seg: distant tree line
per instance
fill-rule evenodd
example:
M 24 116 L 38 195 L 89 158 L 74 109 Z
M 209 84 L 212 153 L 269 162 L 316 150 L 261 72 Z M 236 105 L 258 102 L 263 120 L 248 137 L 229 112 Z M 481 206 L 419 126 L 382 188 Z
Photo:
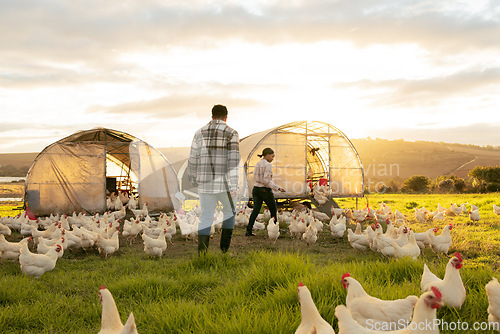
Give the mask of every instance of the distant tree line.
M 11 165 L 3 165 L 1 166 L 0 167 L 0 177 L 22 177 L 26 176 L 30 166 L 24 166 L 18 167 Z
M 475 193 L 500 192 L 500 166 L 478 166 L 470 170 L 466 179 L 457 176 L 453 174 L 449 175 L 442 175 L 434 179 L 428 177 L 423 175 L 415 175 L 405 180 L 400 188 L 395 181 L 391 180 L 387 184 L 379 185 L 377 189 L 367 189 L 368 192 L 375 190 L 380 193 L 392 192 L 413 193 Z

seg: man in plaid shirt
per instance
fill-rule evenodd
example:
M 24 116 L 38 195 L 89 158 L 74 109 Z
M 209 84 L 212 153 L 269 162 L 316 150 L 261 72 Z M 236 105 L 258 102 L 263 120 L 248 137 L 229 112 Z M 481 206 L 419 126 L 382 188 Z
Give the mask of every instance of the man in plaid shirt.
M 223 252 L 227 252 L 230 244 L 235 221 L 235 212 L 233 200 L 235 198 L 238 182 L 238 170 L 240 158 L 239 147 L 239 137 L 238 132 L 226 125 L 227 115 L 227 108 L 222 105 L 215 105 L 212 110 L 212 120 L 196 132 L 192 144 L 188 164 L 188 175 L 190 180 L 198 189 L 200 200 L 201 212 L 198 233 L 198 253 L 206 252 L 209 243 L 211 227 L 216 206 L 219 200 L 222 204 L 224 217 L 221 236 L 220 247 Z

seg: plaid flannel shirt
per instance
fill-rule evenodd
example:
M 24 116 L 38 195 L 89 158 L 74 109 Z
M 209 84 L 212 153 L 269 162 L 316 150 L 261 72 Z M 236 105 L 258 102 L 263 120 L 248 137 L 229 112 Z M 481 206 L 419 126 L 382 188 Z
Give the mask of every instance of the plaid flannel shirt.
M 213 120 L 196 132 L 192 144 L 188 164 L 188 176 L 190 181 L 194 184 L 198 186 L 198 193 L 214 194 L 229 191 L 236 191 L 238 184 L 238 171 L 240 158 L 239 147 L 239 133 L 230 127 L 222 120 Z

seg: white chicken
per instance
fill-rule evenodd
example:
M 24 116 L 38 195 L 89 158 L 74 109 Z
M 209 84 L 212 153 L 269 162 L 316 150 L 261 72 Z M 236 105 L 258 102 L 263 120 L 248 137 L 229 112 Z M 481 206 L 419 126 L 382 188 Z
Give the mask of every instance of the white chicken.
M 369 239 L 368 241 L 368 236 L 365 234 L 358 234 L 354 233 L 350 228 L 348 230 L 347 228 L 348 236 L 348 240 L 352 247 L 358 250 L 363 251 L 367 250 L 370 246 Z
M 476 222 L 480 220 L 481 219 L 480 217 L 479 210 L 475 210 L 473 211 L 469 211 L 469 217 L 472 222 Z
M 143 208 L 141 209 L 131 209 L 132 213 L 134 214 L 135 218 L 138 218 L 140 216 L 141 216 L 145 217 L 149 215 L 148 208 L 148 204 L 147 202 L 143 204 Z
M 443 221 L 445 219 L 445 215 L 444 212 L 437 212 L 436 214 L 432 215 L 432 220 L 435 221 Z
M 346 305 L 354 319 L 363 327 L 374 326 L 385 327 L 391 323 L 408 322 L 411 318 L 413 308 L 418 300 L 417 296 L 410 295 L 404 299 L 390 300 L 382 300 L 367 294 L 360 283 L 355 279 L 351 277 L 349 273 L 345 273 L 341 280 L 343 287 L 347 289 Z
M 334 215 L 330 221 L 329 225 L 331 233 L 334 238 L 341 238 L 344 236 L 346 229 L 346 218 L 347 217 L 343 216 L 337 219 L 335 215 Z
M 122 209 L 123 205 L 123 204 L 119 197 L 117 197 L 114 202 L 113 210 L 114 208 L 114 210 L 118 210 Z
M 390 237 L 385 236 L 380 233 L 376 234 L 373 240 L 373 244 L 375 249 L 382 254 L 386 256 L 394 256 L 394 248 L 393 244 L 394 242 L 401 247 L 402 247 L 409 243 L 408 236 L 409 231 L 407 227 L 403 226 L 401 230 L 402 230 L 397 239 Z
M 129 241 L 129 244 L 132 244 L 135 239 L 140 232 L 142 231 L 142 227 L 140 223 L 139 219 L 137 219 L 131 218 L 131 220 L 125 220 L 124 222 L 122 235 Z
M 48 253 L 51 249 L 54 249 L 58 247 L 58 246 L 61 247 L 60 244 L 51 245 L 47 245 L 44 238 L 39 237 L 38 240 L 37 249 L 37 253 L 40 254 L 44 254 Z M 63 256 L 64 252 L 64 248 L 62 247 L 58 252 L 58 258 L 60 258 Z M 58 242 L 64 240 L 60 239 L 62 240 L 58 240 Z
M 131 195 L 127 204 L 127 208 L 136 210 L 137 208 L 138 203 L 136 198 L 132 195 Z
M 416 207 L 415 209 L 415 216 L 418 222 L 421 223 L 425 223 L 426 221 L 426 217 L 422 214 L 420 212 Z
M 495 325 L 497 329 L 500 329 L 500 284 L 498 281 L 498 279 L 493 277 L 491 281 L 486 284 L 485 288 L 487 295 L 489 303 L 488 312 L 488 322 Z
M 123 205 L 127 204 L 129 201 L 130 197 L 128 193 L 129 192 L 120 191 L 119 189 L 118 193 L 118 197 Z
M 426 245 L 429 245 L 429 237 L 428 235 L 432 233 L 432 234 L 437 233 L 439 229 L 438 227 L 433 227 L 435 228 L 431 228 L 424 232 L 414 233 L 414 236 L 418 245 L 422 251 L 424 249 Z
M 166 238 L 165 237 L 167 233 L 167 229 L 163 229 L 163 233 L 160 233 L 160 234 L 157 239 L 152 238 L 147 235 L 143 233 L 142 238 L 144 242 L 144 250 L 150 257 L 152 256 L 161 257 L 165 250 L 166 250 L 167 246 Z
M 34 276 L 38 278 L 46 272 L 50 271 L 54 269 L 58 258 L 58 252 L 62 251 L 62 246 L 58 245 L 54 248 L 50 249 L 46 254 L 34 254 L 29 251 L 27 243 L 23 243 L 20 250 L 19 261 L 21 270 L 25 275 Z
M 340 208 L 336 208 L 332 205 L 330 210 L 333 217 L 334 214 L 338 219 L 344 212 L 344 209 Z
M 335 332 L 330 324 L 322 318 L 313 300 L 310 292 L 308 288 L 300 281 L 298 288 L 298 297 L 301 307 L 301 322 L 299 326 L 295 332 L 295 334 L 307 334 L 311 333 L 324 334 L 335 334 Z
M 0 224 L 0 234 L 8 236 L 12 235 L 11 234 L 11 229 L 7 226 L 1 223 Z
M 4 260 L 16 260 L 19 258 L 20 252 L 21 247 L 25 244 L 27 245 L 29 240 L 31 240 L 31 237 L 27 237 L 16 243 L 14 242 L 10 242 L 6 240 L 3 234 L 0 234 L 0 262 Z
M 397 323 L 388 327 L 376 328 L 375 324 L 367 328 L 362 326 L 354 320 L 348 308 L 343 305 L 338 305 L 335 309 L 335 314 L 338 319 L 339 334 L 369 334 L 373 333 L 400 334 L 439 334 L 439 324 L 436 320 L 436 312 L 438 308 L 444 305 L 441 299 L 441 293 L 437 288 L 433 287 L 431 291 L 426 292 L 421 295 L 415 305 L 412 320 L 406 328 L 399 328 Z
M 407 220 L 407 219 L 404 214 L 400 212 L 400 211 L 396 209 L 394 213 L 395 213 L 395 217 L 396 219 L 400 219 L 406 222 Z
M 305 231 L 302 236 L 302 239 L 305 240 L 307 245 L 309 246 L 313 244 L 317 241 L 318 237 L 318 232 L 314 224 L 309 224 L 311 225 L 307 226 Z
M 265 223 L 263 222 L 255 221 L 253 226 L 253 230 L 260 231 L 265 229 L 266 227 Z
M 393 242 L 394 252 L 394 256 L 397 258 L 402 258 L 406 256 L 410 257 L 414 260 L 415 260 L 420 256 L 421 252 L 420 248 L 416 241 L 414 234 L 414 232 L 410 230 L 409 233 L 409 243 L 401 247 L 395 242 Z
M 57 223 L 50 225 L 47 229 L 43 231 L 39 231 L 36 227 L 32 227 L 31 235 L 35 238 L 42 237 L 48 239 L 55 239 L 59 237 L 61 233 L 62 232 Z
M 97 240 L 97 233 L 93 234 L 94 233 L 84 228 L 76 228 L 75 230 L 74 228 L 74 233 L 78 233 L 77 230 L 79 231 L 79 235 L 81 240 L 81 245 L 84 250 L 84 251 L 88 251 L 93 248 Z
M 498 215 L 500 215 L 500 207 L 499 207 L 495 204 L 493 202 L 493 212 Z
M 126 215 L 126 207 L 128 206 L 124 205 L 126 206 L 122 206 L 122 208 L 116 211 L 111 212 L 111 214 L 114 218 L 115 220 L 120 219 L 124 219 Z
M 430 233 L 428 234 L 429 244 L 430 248 L 437 254 L 442 253 L 448 254 L 449 249 L 452 244 L 452 240 L 450 232 L 453 228 L 453 224 L 449 224 L 444 227 L 440 235 L 435 236 L 434 234 Z
M 457 206 L 456 203 L 451 203 L 450 209 L 449 207 L 445 212 L 445 215 L 448 216 L 459 216 L 462 212 L 462 208 Z
M 367 217 L 367 211 L 363 210 L 354 210 L 356 209 L 350 211 L 350 212 L 352 216 L 352 219 L 356 220 L 358 222 L 363 222 Z
M 235 219 L 235 226 L 240 227 L 245 227 L 248 225 L 249 221 L 249 215 L 243 210 L 242 210 L 236 214 Z
M 106 260 L 109 254 L 110 255 L 117 251 L 119 248 L 119 240 L 118 236 L 120 231 L 116 231 L 112 236 L 111 238 L 107 238 L 103 237 L 100 233 L 98 236 L 98 240 L 97 244 L 98 248 L 100 254 L 104 254 Z
M 313 194 L 314 198 L 318 203 L 320 206 L 327 202 L 328 201 L 329 191 L 328 186 L 320 186 L 319 183 L 316 183 L 313 188 Z
M 421 288 L 423 292 L 430 290 L 433 287 L 437 287 L 441 292 L 443 296 L 442 299 L 448 306 L 454 307 L 460 309 L 466 297 L 466 291 L 461 278 L 459 270 L 463 267 L 463 261 L 460 253 L 457 252 L 447 263 L 445 274 L 443 279 L 438 278 L 437 276 L 430 271 L 425 263 L 424 266 L 421 282 Z
M 276 243 L 277 239 L 279 238 L 280 232 L 279 228 L 279 224 L 274 222 L 274 218 L 271 218 L 268 222 L 267 229 L 269 238 L 274 242 L 272 243 Z
M 103 285 L 101 287 L 98 295 L 100 299 L 102 305 L 101 322 L 101 328 L 98 334 L 138 334 L 133 313 L 131 312 L 125 325 L 125 327 L 121 322 L 119 313 L 116 306 L 115 302 L 109 290 Z
M 436 211 L 439 212 L 444 212 L 442 213 L 446 212 L 447 208 L 443 207 L 440 203 L 438 203 Z

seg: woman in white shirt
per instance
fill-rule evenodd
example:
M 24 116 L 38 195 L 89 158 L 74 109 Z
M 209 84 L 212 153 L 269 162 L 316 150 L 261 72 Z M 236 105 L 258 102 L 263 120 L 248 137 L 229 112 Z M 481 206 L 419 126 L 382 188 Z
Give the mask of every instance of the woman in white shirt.
M 252 232 L 254 223 L 261 209 L 263 202 L 265 202 L 272 216 L 277 223 L 277 207 L 275 198 L 273 192 L 273 190 L 284 192 L 285 190 L 272 182 L 272 167 L 271 163 L 276 155 L 271 148 L 265 148 L 261 155 L 257 155 L 263 158 L 255 165 L 254 172 L 254 186 L 252 191 L 253 199 L 253 210 L 250 216 L 248 225 L 247 227 L 246 236 L 256 236 Z

